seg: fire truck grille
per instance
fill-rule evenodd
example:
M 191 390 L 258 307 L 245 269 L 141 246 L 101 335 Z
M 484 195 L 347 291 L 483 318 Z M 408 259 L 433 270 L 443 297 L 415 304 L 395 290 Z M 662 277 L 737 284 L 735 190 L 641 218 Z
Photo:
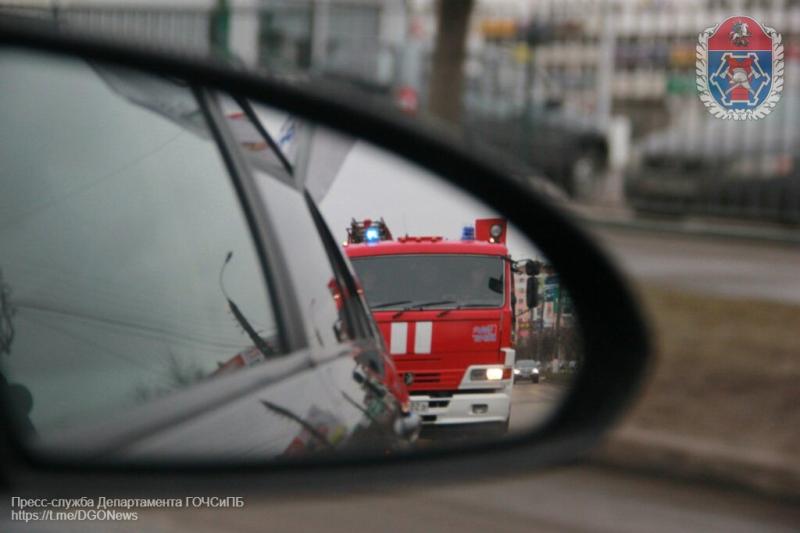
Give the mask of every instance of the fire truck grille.
M 414 384 L 428 384 L 439 383 L 441 380 L 441 373 L 414 373 Z

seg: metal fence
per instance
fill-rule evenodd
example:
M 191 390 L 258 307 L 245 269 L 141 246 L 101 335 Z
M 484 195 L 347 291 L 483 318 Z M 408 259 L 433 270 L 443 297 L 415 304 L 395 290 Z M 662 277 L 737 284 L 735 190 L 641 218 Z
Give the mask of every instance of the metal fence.
M 387 0 L 263 0 L 232 9 L 229 3 L 219 4 L 212 2 L 196 7 L 140 7 L 125 5 L 90 5 L 70 4 L 60 8 L 58 4 L 32 5 L 0 2 L 0 12 L 25 17 L 47 20 L 64 31 L 86 31 L 102 36 L 187 54 L 225 58 L 256 68 L 275 70 L 284 73 L 301 72 L 348 77 L 354 80 L 386 84 L 394 75 L 382 72 L 381 59 L 388 51 L 382 34 L 385 30 L 381 18 L 387 10 Z
M 645 2 L 568 0 L 541 0 L 531 4 L 529 13 L 507 21 L 487 16 L 478 27 L 482 38 L 471 51 L 465 104 L 468 114 L 481 117 L 481 135 L 514 152 L 519 157 L 575 190 L 575 168 L 554 169 L 548 154 L 558 150 L 562 159 L 580 157 L 580 139 L 602 131 L 609 154 L 622 154 L 622 161 L 611 161 L 611 173 L 624 180 L 624 200 L 638 211 L 677 215 L 695 214 L 800 223 L 800 122 L 797 118 L 800 91 L 800 2 L 787 0 L 763 1 L 680 1 Z M 698 33 L 734 15 L 748 15 L 782 33 L 785 55 L 785 84 L 780 103 L 770 116 L 758 121 L 725 121 L 712 116 L 697 96 L 695 67 Z M 609 141 L 613 124 L 624 122 L 629 135 Z
M 128 6 L 71 6 L 62 9 L 56 4 L 49 6 L 36 6 L 20 4 L 0 4 L 0 12 L 45 21 L 65 30 L 86 31 L 116 39 L 132 41 L 137 43 L 184 52 L 190 54 L 206 55 L 211 52 L 210 27 L 213 13 L 212 9 L 176 8 L 140 8 Z

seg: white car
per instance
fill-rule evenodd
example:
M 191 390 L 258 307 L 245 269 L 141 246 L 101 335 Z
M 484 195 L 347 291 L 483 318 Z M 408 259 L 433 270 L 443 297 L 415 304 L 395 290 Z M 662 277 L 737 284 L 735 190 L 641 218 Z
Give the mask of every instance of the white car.
M 514 383 L 520 379 L 529 379 L 533 383 L 538 383 L 540 378 L 540 372 L 537 361 L 525 359 L 516 361 L 514 369 Z

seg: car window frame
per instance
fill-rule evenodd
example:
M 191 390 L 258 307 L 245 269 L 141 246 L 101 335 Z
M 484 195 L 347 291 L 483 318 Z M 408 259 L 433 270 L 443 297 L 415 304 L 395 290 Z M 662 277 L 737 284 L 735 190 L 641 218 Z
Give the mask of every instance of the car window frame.
M 227 95 L 240 107 L 247 118 L 276 155 L 286 171 L 286 175 L 269 176 L 295 189 L 303 195 L 311 219 L 316 230 L 334 277 L 340 288 L 345 290 L 342 301 L 348 335 L 351 339 L 368 339 L 378 342 L 382 347 L 382 337 L 367 308 L 359 304 L 358 293 L 353 271 L 349 268 L 344 257 L 319 210 L 307 189 L 299 182 L 293 168 L 266 129 L 248 99 L 235 94 Z M 241 152 L 238 147 L 233 147 Z M 219 93 L 214 94 L 219 97 Z
M 385 349 L 382 337 L 368 310 L 363 299 L 359 297 L 354 271 L 348 265 L 329 228 L 307 188 L 301 182 L 296 175 L 295 170 L 267 131 L 248 99 L 232 93 L 226 95 L 238 105 L 258 133 L 278 156 L 286 172 L 275 175 L 264 172 L 253 179 L 274 179 L 292 189 L 303 197 L 303 205 L 309 211 L 302 214 L 309 217 L 334 279 L 343 292 L 342 305 L 343 318 L 347 340 L 367 340 L 375 342 L 380 348 Z M 233 146 L 232 148 L 242 154 L 240 146 Z M 269 206 L 270 201 L 267 197 L 263 202 Z M 295 291 L 296 299 L 300 300 L 300 295 Z M 218 92 L 214 92 L 217 98 L 222 97 Z M 286 260 L 287 265 L 291 262 Z
M 305 197 L 313 220 L 317 228 L 338 282 L 346 290 L 347 296 L 344 300 L 344 307 L 355 329 L 354 338 L 365 339 L 372 339 L 381 342 L 382 338 L 371 314 L 363 299 L 359 295 L 354 272 L 349 267 L 343 252 L 335 240 L 321 213 L 308 192 L 304 191 Z
M 197 98 L 214 140 L 223 159 L 236 192 L 255 245 L 274 310 L 283 354 L 288 354 L 308 347 L 304 318 L 301 312 L 296 292 L 292 283 L 287 262 L 280 241 L 273 231 L 274 226 L 267 202 L 259 202 L 259 195 L 254 175 L 225 119 L 216 91 L 202 88 L 192 84 L 191 87 Z

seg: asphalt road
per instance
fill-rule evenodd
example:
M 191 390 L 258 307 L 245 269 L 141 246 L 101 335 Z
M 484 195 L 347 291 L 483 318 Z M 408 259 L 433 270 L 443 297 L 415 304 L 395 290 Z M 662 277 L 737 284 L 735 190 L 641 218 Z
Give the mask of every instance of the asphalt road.
M 563 395 L 564 387 L 551 384 L 545 382 L 533 383 L 526 381 L 520 381 L 513 387 L 510 432 L 529 431 L 534 427 L 543 423 L 548 416 L 554 411 Z

